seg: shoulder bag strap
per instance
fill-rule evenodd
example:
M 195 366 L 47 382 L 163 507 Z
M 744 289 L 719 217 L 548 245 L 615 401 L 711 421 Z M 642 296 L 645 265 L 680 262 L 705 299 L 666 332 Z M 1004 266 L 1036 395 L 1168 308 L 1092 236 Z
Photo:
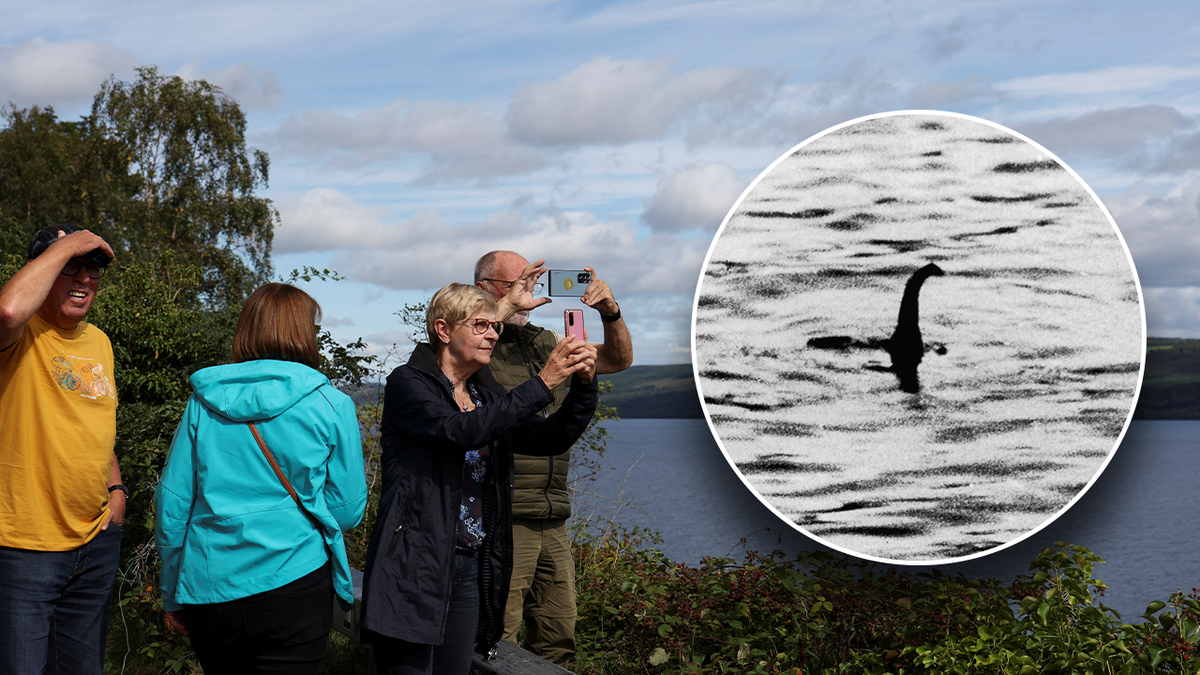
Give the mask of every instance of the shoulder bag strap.
M 255 424 L 247 422 L 247 424 L 254 436 L 263 454 L 282 484 L 304 514 L 319 531 L 324 532 L 321 524 L 317 519 L 304 505 L 296 492 L 286 477 L 262 438 Z

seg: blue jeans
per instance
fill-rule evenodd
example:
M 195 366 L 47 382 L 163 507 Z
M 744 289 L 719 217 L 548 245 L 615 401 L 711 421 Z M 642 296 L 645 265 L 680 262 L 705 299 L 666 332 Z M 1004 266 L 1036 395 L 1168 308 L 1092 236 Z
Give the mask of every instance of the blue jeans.
M 480 600 L 478 574 L 478 562 L 475 558 L 456 554 L 452 573 L 449 603 L 441 645 L 417 644 L 395 639 L 379 638 L 373 645 L 376 668 L 380 675 L 469 675 L 478 629 Z
M 80 548 L 68 551 L 38 551 L 0 547 L 0 673 L 7 675 L 42 675 L 46 673 L 70 673 L 74 675 L 98 675 L 102 672 L 112 596 L 120 554 L 121 526 L 111 522 L 109 527 Z

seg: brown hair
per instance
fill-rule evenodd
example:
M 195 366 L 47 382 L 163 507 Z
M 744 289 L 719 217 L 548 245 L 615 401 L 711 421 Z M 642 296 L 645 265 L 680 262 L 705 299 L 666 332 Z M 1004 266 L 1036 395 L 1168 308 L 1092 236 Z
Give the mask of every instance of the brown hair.
M 232 356 L 236 363 L 259 359 L 271 359 L 295 362 L 317 368 L 320 362 L 316 326 L 320 319 L 321 309 L 317 302 L 305 292 L 291 285 L 280 283 L 269 283 L 254 291 L 247 300 L 237 322 L 233 339 Z
M 427 338 L 435 351 L 441 348 L 434 326 L 437 319 L 442 319 L 452 326 L 469 318 L 481 310 L 495 312 L 497 308 L 496 300 L 488 293 L 477 287 L 458 283 L 451 283 L 439 290 L 428 303 L 426 315 L 426 324 Z

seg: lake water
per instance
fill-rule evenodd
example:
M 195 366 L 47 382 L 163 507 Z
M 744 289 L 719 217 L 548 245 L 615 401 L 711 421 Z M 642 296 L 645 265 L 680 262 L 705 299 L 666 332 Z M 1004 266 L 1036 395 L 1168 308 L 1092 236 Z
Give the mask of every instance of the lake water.
M 1105 464 L 1122 432 L 1137 390 L 1144 342 L 1142 310 L 1131 261 L 1105 210 L 1078 179 L 1042 150 L 1008 132 L 970 119 L 924 114 L 875 119 L 846 127 L 808 143 L 771 168 L 744 197 L 716 237 L 701 283 L 695 317 L 695 360 L 705 406 L 723 445 L 747 479 L 778 511 L 833 546 L 879 560 L 957 561 L 1017 539 L 1065 508 Z M 906 282 L 914 271 L 933 261 L 945 274 L 928 278 L 920 292 L 920 333 L 931 350 L 920 363 L 920 391 L 902 390 L 880 341 L 892 335 Z
M 1200 586 L 1200 494 L 1195 476 L 1200 475 L 1200 421 L 1135 421 L 1105 472 L 1065 514 L 1036 534 L 1010 547 L 964 563 L 937 566 L 947 572 L 1011 582 L 1019 574 L 1028 574 L 1029 563 L 1038 552 L 1058 540 L 1085 546 L 1107 561 L 1094 574 L 1112 588 L 1103 600 L 1127 621 L 1137 619 L 1151 600 L 1166 600 L 1173 591 Z M 630 504 L 618 513 L 619 522 L 660 531 L 664 540 L 659 548 L 671 559 L 695 565 L 704 556 L 741 558 L 740 538 L 749 537 L 749 548 L 762 551 L 780 549 L 790 553 L 825 548 L 788 525 L 763 505 L 747 490 L 722 454 L 703 419 L 630 419 L 605 423 L 611 437 L 604 459 L 604 477 L 593 486 L 597 493 Z

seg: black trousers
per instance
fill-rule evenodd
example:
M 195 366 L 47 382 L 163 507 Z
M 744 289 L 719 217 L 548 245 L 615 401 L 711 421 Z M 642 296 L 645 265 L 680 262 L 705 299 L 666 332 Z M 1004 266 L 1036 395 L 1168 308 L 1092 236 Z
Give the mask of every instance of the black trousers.
M 314 675 L 318 673 L 332 624 L 333 589 L 330 562 L 319 569 L 279 588 L 229 602 L 184 606 L 183 615 L 195 652 L 205 672 L 217 675 L 231 674 Z

